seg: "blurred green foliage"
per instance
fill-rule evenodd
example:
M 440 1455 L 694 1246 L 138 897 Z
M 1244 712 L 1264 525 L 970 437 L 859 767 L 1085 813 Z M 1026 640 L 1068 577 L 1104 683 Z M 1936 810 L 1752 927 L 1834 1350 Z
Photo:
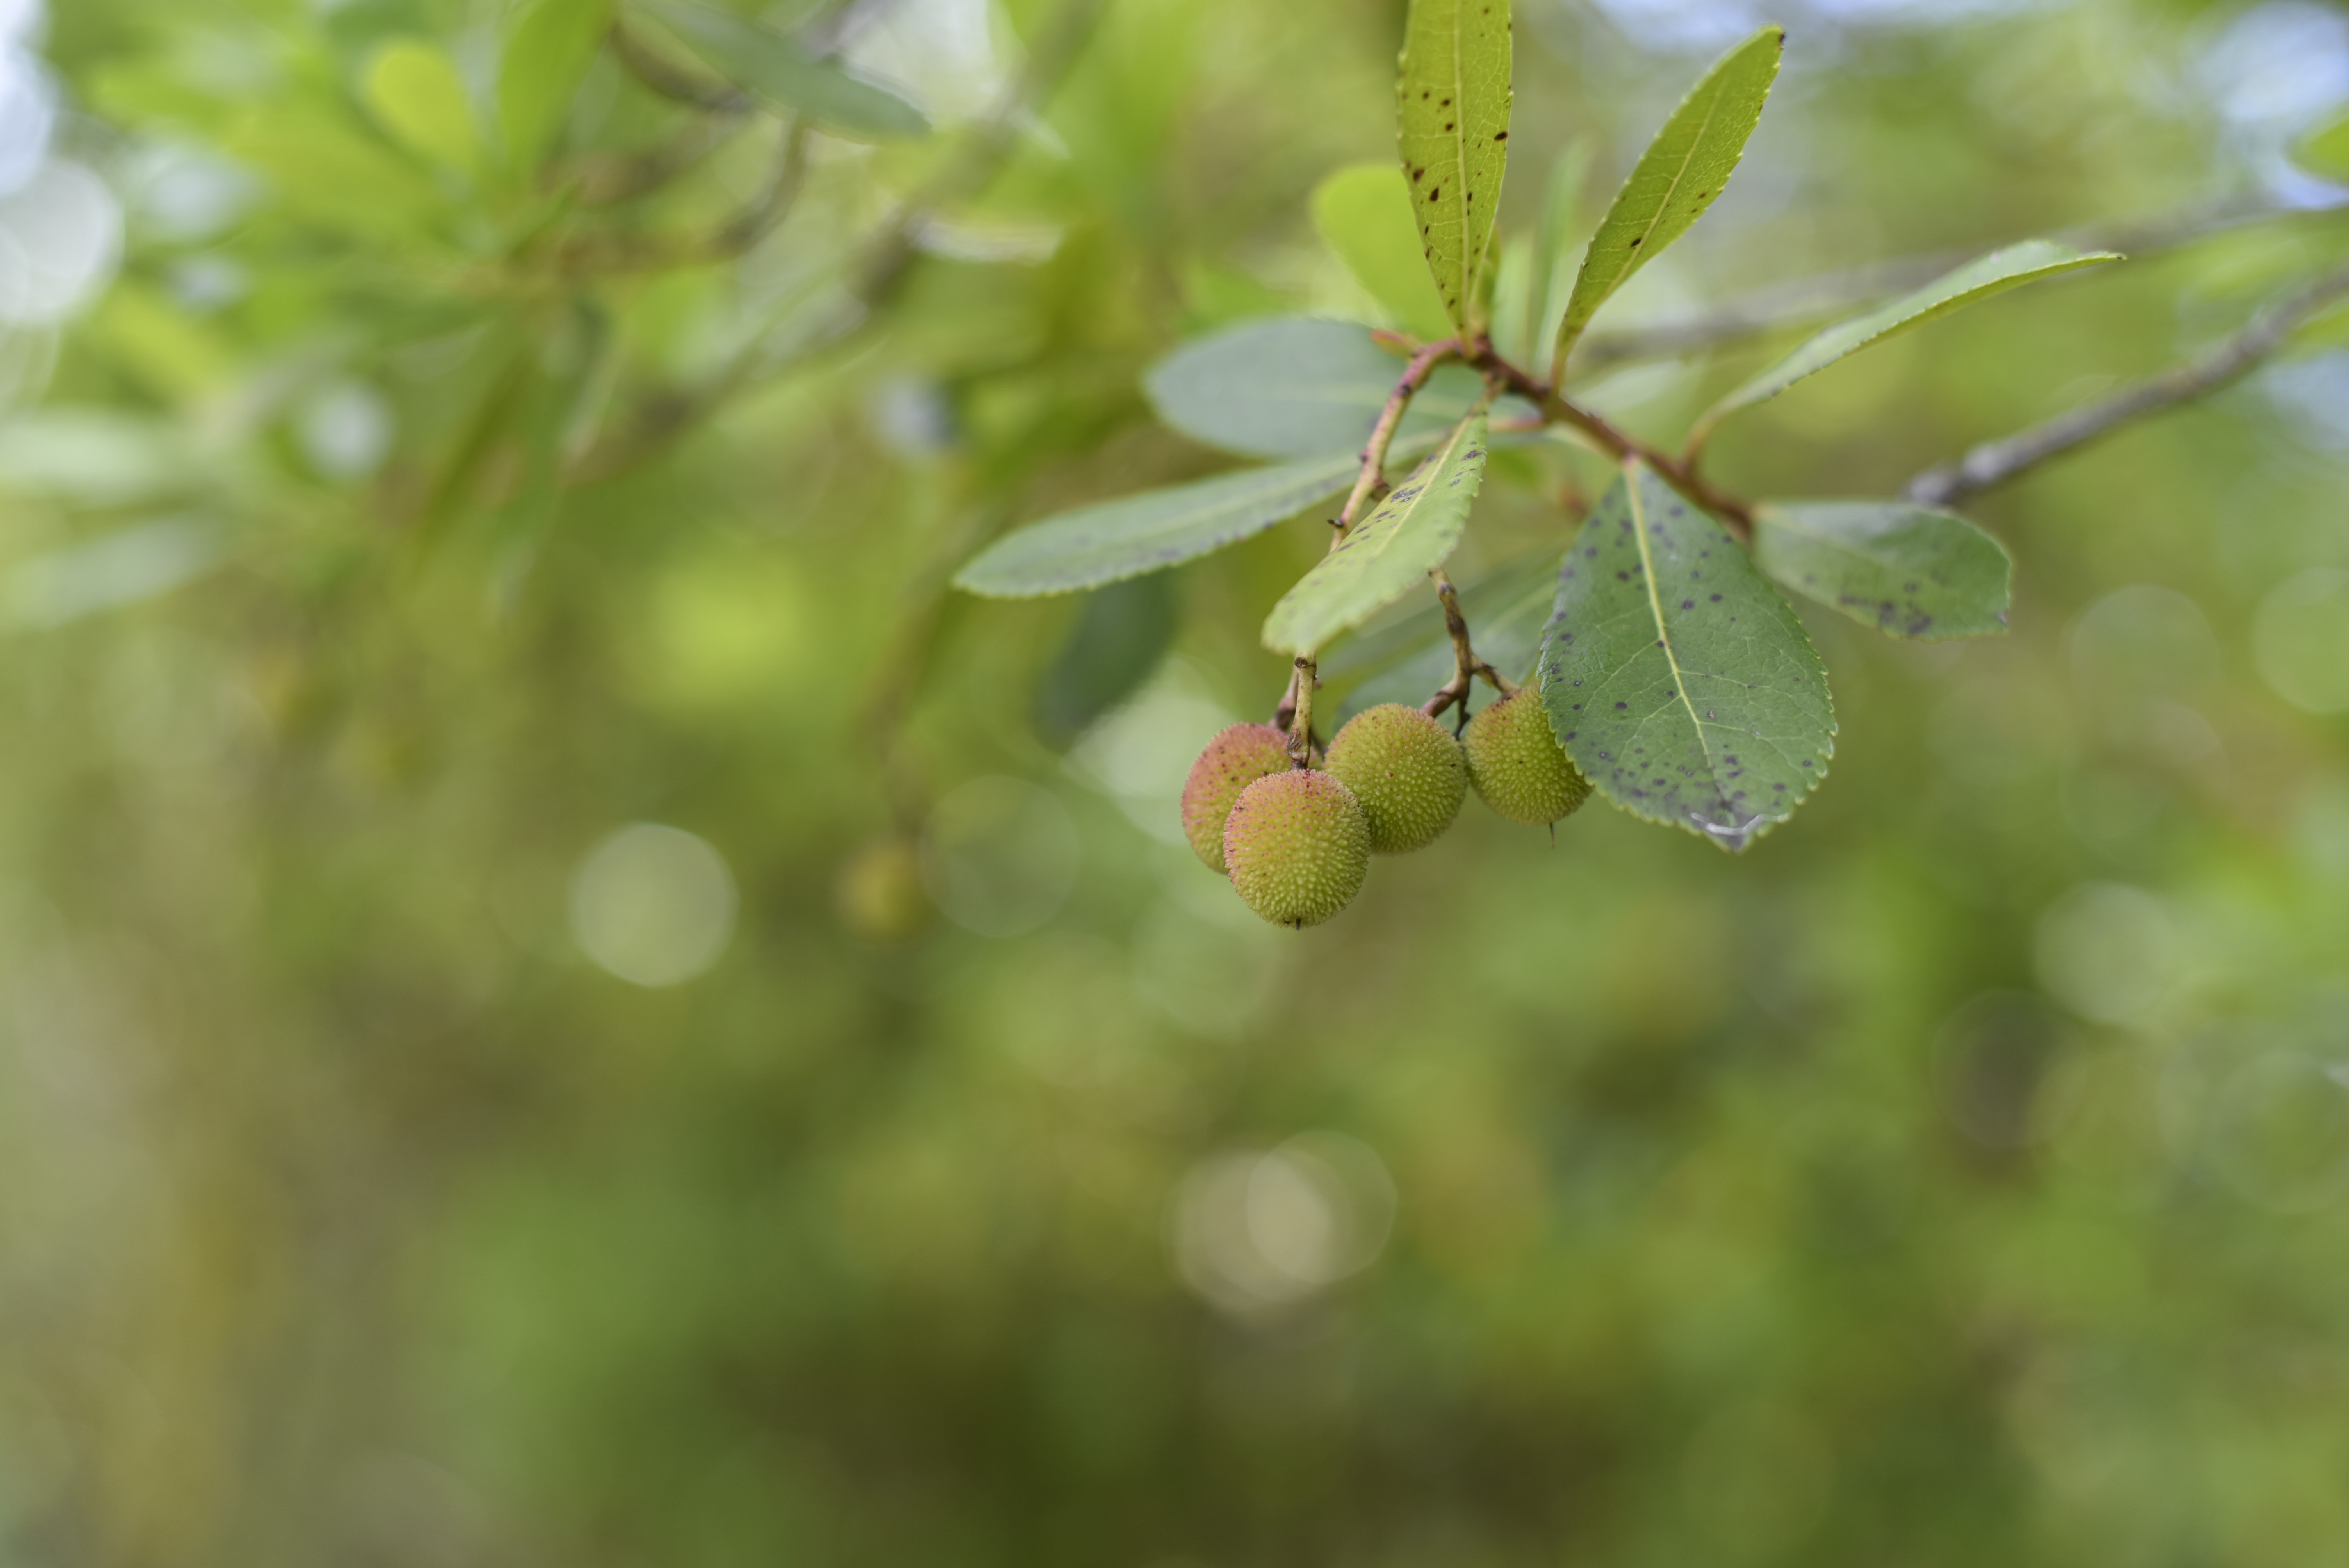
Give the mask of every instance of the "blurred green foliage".
M 1839 697 L 1835 778 L 1802 816 L 1741 861 L 1594 806 L 1547 841 L 1471 809 L 1440 850 L 1389 863 L 1343 918 L 1301 936 L 1256 926 L 1180 842 L 1173 796 L 1206 735 L 1271 707 L 1284 673 L 1255 631 L 1327 531 L 1283 527 L 1130 599 L 983 604 L 942 589 L 974 546 L 1025 518 L 1217 466 L 1146 415 L 1142 373 L 1184 337 L 1268 311 L 1377 312 L 1315 231 L 1309 196 L 1332 170 L 1391 156 L 1399 4 L 1226 0 L 977 3 L 781 4 L 763 15 L 918 102 L 934 133 L 870 144 L 787 131 L 647 26 L 633 73 L 588 0 L 65 0 L 16 36 L 10 125 L 49 123 L 1 201 L 0 715 L 0 1563 L 2309 1563 L 2349 1550 L 2349 1092 L 2347 373 L 2313 352 L 1975 506 L 2018 562 L 2010 638 L 1908 647 L 1806 608 Z M 1730 195 L 1608 308 L 1595 337 L 1818 273 L 2262 197 L 2304 204 L 1909 334 L 1800 386 L 1719 436 L 1714 471 L 1749 494 L 1861 495 L 2198 346 L 2339 255 L 2349 232 L 2282 152 L 2349 98 L 2349 21 L 2305 0 L 1917 4 L 1521 0 L 1509 230 L 1533 225 L 1547 155 L 1585 136 L 1608 189 L 1707 58 L 1766 18 L 1790 27 L 1779 88 Z M 1590 396 L 1657 440 L 1792 345 L 1797 331 L 1699 361 L 1627 364 Z M 1497 489 L 1471 530 L 1464 570 L 1554 549 L 1558 512 Z M 1036 58 L 1034 108 L 998 113 Z

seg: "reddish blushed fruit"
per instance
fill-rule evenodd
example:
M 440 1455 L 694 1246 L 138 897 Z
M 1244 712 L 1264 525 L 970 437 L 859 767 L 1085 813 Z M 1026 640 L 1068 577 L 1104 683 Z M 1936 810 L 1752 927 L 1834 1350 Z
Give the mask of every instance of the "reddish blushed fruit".
M 1531 825 L 1545 825 L 1570 814 L 1587 799 L 1592 788 L 1559 745 L 1539 693 L 1524 686 L 1477 712 L 1465 730 L 1464 744 L 1469 779 L 1486 804 L 1508 820 Z
M 1262 778 L 1291 769 L 1286 733 L 1265 724 L 1238 724 L 1225 728 L 1213 738 L 1194 763 L 1183 791 L 1181 810 L 1183 831 L 1205 865 L 1219 873 L 1225 872 L 1224 839 L 1226 820 L 1244 789 Z
M 1460 745 L 1443 726 L 1418 708 L 1386 703 L 1363 710 L 1341 727 L 1329 748 L 1327 769 L 1353 793 L 1368 820 L 1373 854 L 1399 854 L 1419 850 L 1441 835 L 1454 821 L 1467 791 L 1467 775 Z
M 1367 874 L 1371 831 L 1360 804 L 1347 788 L 1325 771 L 1293 769 L 1258 779 L 1244 789 L 1226 823 L 1224 855 L 1234 888 L 1252 910 L 1268 922 L 1299 928 L 1329 920 L 1351 902 Z

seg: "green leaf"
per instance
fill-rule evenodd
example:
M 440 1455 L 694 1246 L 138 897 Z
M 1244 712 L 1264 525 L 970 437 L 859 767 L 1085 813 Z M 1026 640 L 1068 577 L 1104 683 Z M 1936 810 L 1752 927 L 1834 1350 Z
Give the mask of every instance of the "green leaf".
M 636 0 L 641 9 L 667 26 L 710 68 L 780 112 L 806 115 L 831 130 L 846 135 L 877 139 L 918 137 L 927 134 L 930 126 L 920 111 L 900 96 L 812 57 L 783 35 L 691 0 Z
M 2292 149 L 2292 158 L 2306 170 L 2334 183 L 2349 184 L 2349 114 L 2326 123 L 2297 142 Z
M 1513 96 L 1510 6 L 1507 0 L 1412 0 L 1398 82 L 1399 149 L 1427 263 L 1451 322 L 1464 338 L 1475 334 L 1505 170 Z
M 1528 354 L 1556 341 L 1568 304 L 1576 274 L 1568 269 L 1582 198 L 1592 160 L 1592 143 L 1588 137 L 1578 137 L 1553 163 L 1542 222 L 1537 232 L 1533 264 L 1536 295 L 1534 330 Z
M 1559 366 L 1595 314 L 1637 271 L 1687 231 L 1721 194 L 1738 163 L 1766 101 L 1783 55 L 1783 30 L 1767 26 L 1724 56 L 1671 114 L 1625 182 L 1589 243 L 1560 326 L 1553 364 Z
M 1455 549 L 1483 478 L 1486 451 L 1487 418 L 1481 408 L 1461 422 L 1417 469 L 1283 597 L 1266 622 L 1262 638 L 1268 648 L 1297 655 L 1311 654 L 1338 634 L 1352 628 L 1420 583 Z
M 1377 346 L 1359 325 L 1306 318 L 1273 318 L 1246 323 L 1184 346 L 1151 369 L 1143 385 L 1156 414 L 1169 427 L 1205 444 L 1244 455 L 1268 458 L 1317 457 L 1361 449 L 1404 367 L 1404 362 Z M 1464 366 L 1440 366 L 1414 400 L 1401 429 L 1406 438 L 1448 428 L 1462 419 L 1482 393 L 1481 379 Z
M 477 168 L 479 149 L 471 98 L 452 61 L 442 51 L 418 40 L 398 40 L 381 48 L 369 62 L 361 85 L 362 97 L 378 121 L 405 146 L 433 162 L 466 171 Z
M 1060 513 L 1000 539 L 966 565 L 954 580 L 957 586 L 981 596 L 1013 598 L 1040 596 L 1092 588 L 1173 566 L 1249 538 L 1352 483 L 1361 467 L 1358 454 L 1343 452 L 1306 460 L 1229 473 Z
M 1615 803 L 1637 816 L 1700 832 L 1733 852 L 1787 817 L 1824 776 L 1837 730 L 1824 670 L 1794 610 L 1724 530 L 1635 460 L 1597 506 L 1568 554 L 1540 664 L 1539 681 L 1557 737 L 1581 770 Z
M 1178 619 L 1173 579 L 1160 573 L 1112 584 L 1085 597 L 1065 642 L 1039 678 L 1031 701 L 1031 719 L 1039 738 L 1054 749 L 1064 749 L 1097 719 L 1133 694 L 1158 666 L 1171 645 Z
M 1782 584 L 1897 638 L 1937 640 L 2004 633 L 2013 565 L 2002 544 L 1965 519 L 1943 511 L 1903 501 L 1782 501 L 1764 504 L 1754 513 L 1754 558 L 1761 570 Z
M 1766 399 L 1854 352 L 2027 283 L 2122 258 L 2111 252 L 2085 253 L 2054 241 L 2030 240 L 1988 253 L 1883 306 L 1822 330 L 1781 361 L 1760 373 L 1715 403 L 1699 420 L 1689 440 L 1692 451 L 1701 448 L 1714 428 L 1729 415 Z
M 1491 336 L 1496 351 L 1513 362 L 1523 362 L 1532 346 L 1537 286 L 1534 270 L 1535 238 L 1522 233 L 1506 242 L 1502 248 L 1493 289 Z
M 1355 635 L 1345 638 L 1321 658 L 1318 671 L 1325 684 L 1341 692 L 1340 717 L 1386 701 L 1419 706 L 1455 674 L 1455 656 L 1440 605 L 1431 597 L 1395 607 Z M 1558 568 L 1557 556 L 1546 553 L 1500 568 L 1460 587 L 1459 599 L 1477 655 L 1512 680 L 1526 679 L 1533 667 L 1554 603 Z
M 507 36 L 502 57 L 498 86 L 499 129 L 509 160 L 516 169 L 528 169 L 537 162 L 567 117 L 573 97 L 599 50 L 611 22 L 615 0 L 536 0 Z
M 1450 336 L 1453 330 L 1425 260 L 1402 171 L 1386 163 L 1349 165 L 1331 173 L 1316 187 L 1309 202 L 1316 229 L 1358 282 L 1386 314 L 1391 325 L 1430 341 Z
M 315 102 L 302 101 L 252 108 L 222 134 L 219 146 L 259 174 L 275 194 L 282 211 L 298 222 L 365 238 L 382 246 L 410 247 L 426 239 L 446 201 L 429 176 L 345 114 Z

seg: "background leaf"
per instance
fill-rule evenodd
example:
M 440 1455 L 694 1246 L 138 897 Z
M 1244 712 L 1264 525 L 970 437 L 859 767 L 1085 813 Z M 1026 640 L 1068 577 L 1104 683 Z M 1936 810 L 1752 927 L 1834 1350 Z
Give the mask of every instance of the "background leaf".
M 2002 545 L 1975 525 L 1954 513 L 1902 501 L 1780 501 L 1756 508 L 1753 555 L 1761 570 L 1778 583 L 1890 635 L 1923 641 L 2005 633 L 2013 565 Z
M 448 206 L 430 176 L 344 113 L 316 103 L 264 112 L 257 111 L 238 118 L 220 137 L 219 144 L 259 174 L 274 193 L 284 212 L 304 223 L 411 249 L 429 242 L 433 222 Z
M 2349 184 L 2349 114 L 2325 123 L 2295 143 L 2291 152 L 2293 160 L 2311 172 L 2335 183 Z
M 1040 739 L 1055 749 L 1064 749 L 1097 719 L 1133 694 L 1163 661 L 1178 624 L 1178 601 L 1173 578 L 1162 573 L 1130 579 L 1086 595 L 1066 640 L 1040 676 L 1031 699 L 1031 719 Z
M 406 146 L 430 160 L 467 171 L 477 166 L 479 149 L 470 96 L 452 61 L 440 49 L 417 40 L 400 40 L 384 46 L 371 59 L 362 83 L 362 95 L 375 118 Z
M 1464 337 L 1474 334 L 1506 166 L 1512 99 L 1511 19 L 1508 0 L 1412 0 L 1398 84 L 1399 148 L 1427 263 L 1452 323 Z
M 1692 448 L 1701 446 L 1719 422 L 1733 413 L 1760 402 L 1860 349 L 2030 282 L 2121 259 L 2112 252 L 2085 253 L 2057 242 L 2035 238 L 1986 254 L 1883 306 L 1824 329 L 1776 364 L 1761 372 L 1714 404 L 1699 420 L 1691 438 Z
M 1263 639 L 1267 647 L 1293 654 L 1310 654 L 1340 633 L 1353 628 L 1424 579 L 1456 547 L 1485 471 L 1487 419 L 1481 410 L 1462 422 L 1421 466 L 1281 599 L 1264 625 Z
M 1568 267 L 1579 222 L 1580 206 L 1593 157 L 1592 143 L 1588 137 L 1578 137 L 1553 160 L 1541 222 L 1537 232 L 1533 265 L 1537 295 L 1534 334 L 1528 355 L 1556 341 L 1571 297 L 1577 271 Z
M 1343 168 L 1328 176 L 1314 189 L 1309 206 L 1317 230 L 1361 286 L 1386 313 L 1389 325 L 1431 341 L 1451 335 L 1454 331 L 1426 261 L 1403 172 L 1387 163 L 1362 163 Z
M 501 61 L 498 87 L 499 128 L 509 159 L 517 169 L 535 164 L 568 113 L 573 95 L 601 46 L 614 11 L 613 0 L 541 0 L 520 16 L 506 40 Z
M 1643 465 L 1633 463 L 1601 500 L 1568 554 L 1541 661 L 1540 684 L 1557 737 L 1583 772 L 1616 804 L 1640 817 L 1702 832 L 1733 852 L 1790 815 L 1824 776 L 1837 731 L 1824 669 L 1795 612 L 1722 526 L 1673 491 Z
M 1235 472 L 1063 512 L 1011 533 L 984 551 L 957 573 L 954 584 L 968 592 L 990 597 L 1032 597 L 1091 588 L 1178 564 L 1250 537 L 1351 483 L 1359 470 L 1359 456 L 1343 452 L 1314 459 Z
M 1561 324 L 1553 362 L 1560 365 L 1598 309 L 1641 267 L 1686 232 L 1720 195 L 1733 172 L 1766 101 L 1783 55 L 1783 31 L 1767 26 L 1723 57 L 1671 114 L 1630 175 L 1590 242 Z
M 1535 237 L 1529 234 L 1517 234 L 1503 243 L 1493 282 L 1490 332 L 1495 350 L 1512 362 L 1523 362 L 1533 345 L 1537 287 L 1535 273 Z
M 1206 445 L 1244 455 L 1269 458 L 1317 457 L 1361 449 L 1405 363 L 1374 344 L 1367 331 L 1354 324 L 1304 318 L 1275 318 L 1247 323 L 1185 346 L 1149 371 L 1144 387 L 1157 415 L 1167 426 Z M 1460 422 L 1482 393 L 1481 379 L 1464 366 L 1439 366 L 1407 411 L 1401 432 L 1407 438 L 1436 434 Z
M 895 93 L 812 57 L 784 35 L 690 0 L 637 0 L 641 8 L 674 32 L 710 68 L 781 113 L 805 115 L 836 133 L 870 138 L 907 138 L 926 135 L 930 126 L 919 109 Z

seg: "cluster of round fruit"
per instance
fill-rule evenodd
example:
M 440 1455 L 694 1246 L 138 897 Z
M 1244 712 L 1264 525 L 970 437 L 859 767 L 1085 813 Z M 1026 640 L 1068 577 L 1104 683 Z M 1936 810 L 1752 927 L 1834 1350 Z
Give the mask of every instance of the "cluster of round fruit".
M 1519 687 L 1475 714 L 1459 740 L 1424 711 L 1394 703 L 1367 708 L 1340 727 L 1324 756 L 1309 765 L 1291 758 L 1288 735 L 1268 724 L 1236 724 L 1216 735 L 1191 769 L 1181 802 L 1185 832 L 1204 863 L 1228 878 L 1243 901 L 1267 921 L 1299 928 L 1330 919 L 1350 903 L 1366 877 L 1370 855 L 1409 853 L 1433 841 L 1451 825 L 1470 786 L 1503 818 L 1532 826 L 1554 822 L 1578 809 L 1591 789 L 1557 742 L 1538 693 Z

